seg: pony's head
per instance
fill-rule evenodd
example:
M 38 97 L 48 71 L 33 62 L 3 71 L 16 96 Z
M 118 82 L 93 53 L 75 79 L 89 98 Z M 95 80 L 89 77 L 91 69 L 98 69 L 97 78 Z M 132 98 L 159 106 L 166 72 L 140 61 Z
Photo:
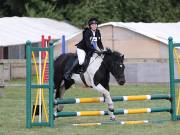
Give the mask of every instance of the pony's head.
M 110 49 L 106 49 L 106 51 L 104 53 L 105 57 L 104 55 L 104 63 L 107 68 L 112 74 L 115 78 L 117 82 L 121 85 L 123 85 L 125 82 L 125 78 L 124 71 L 125 67 L 123 62 L 124 60 L 124 55 L 116 51 L 111 51 Z

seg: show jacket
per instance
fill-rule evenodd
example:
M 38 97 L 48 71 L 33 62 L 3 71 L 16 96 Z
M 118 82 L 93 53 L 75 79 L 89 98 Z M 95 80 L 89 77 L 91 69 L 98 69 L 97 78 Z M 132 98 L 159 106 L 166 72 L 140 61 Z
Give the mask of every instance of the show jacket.
M 85 28 L 83 32 L 83 38 L 77 45 L 76 44 L 77 48 L 83 49 L 86 53 L 90 51 L 91 52 L 95 50 L 92 44 L 92 40 L 94 36 L 93 35 L 93 31 L 92 33 L 91 29 L 87 28 Z M 101 41 L 101 35 L 99 30 L 97 29 L 95 32 L 95 36 L 97 40 L 97 45 L 100 50 L 103 50 L 104 48 Z

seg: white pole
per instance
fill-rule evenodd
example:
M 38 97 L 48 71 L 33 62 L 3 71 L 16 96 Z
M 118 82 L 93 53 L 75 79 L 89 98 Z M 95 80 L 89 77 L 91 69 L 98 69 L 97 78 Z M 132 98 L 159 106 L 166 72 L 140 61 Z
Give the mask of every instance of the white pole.
M 42 67 L 41 64 L 42 66 L 41 55 L 41 51 L 39 51 L 39 85 L 43 84 L 42 83 Z M 42 96 L 42 90 L 40 87 L 39 92 L 39 122 L 41 122 L 42 121 L 41 114 L 42 116 L 41 112 L 42 108 L 41 109 L 42 104 L 41 106 L 42 103 L 41 100 L 42 102 L 41 96 L 42 98 L 41 94 Z

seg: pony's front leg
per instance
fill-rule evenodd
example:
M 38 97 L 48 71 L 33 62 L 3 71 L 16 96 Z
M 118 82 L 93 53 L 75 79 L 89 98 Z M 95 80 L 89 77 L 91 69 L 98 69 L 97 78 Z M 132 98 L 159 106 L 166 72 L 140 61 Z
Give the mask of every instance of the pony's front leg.
M 110 94 L 111 93 L 100 84 L 96 85 L 98 86 L 94 86 L 92 87 L 102 93 L 105 97 L 105 101 L 108 105 L 108 111 L 110 118 L 110 120 L 115 120 L 114 109 L 113 101 L 112 100 Z

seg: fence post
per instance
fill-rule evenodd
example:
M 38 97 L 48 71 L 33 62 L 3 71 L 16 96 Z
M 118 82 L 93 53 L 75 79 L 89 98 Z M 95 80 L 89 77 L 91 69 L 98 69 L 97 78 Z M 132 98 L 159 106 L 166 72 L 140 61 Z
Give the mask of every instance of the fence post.
M 54 62 L 53 57 L 54 59 L 53 52 L 54 49 L 53 48 L 53 43 L 54 42 L 50 41 L 50 45 L 49 56 L 49 119 L 50 127 L 54 127 L 54 112 L 53 108 L 54 96 L 54 90 L 53 92 L 54 88 L 54 83 L 53 79 L 54 73 L 54 68 L 53 70 L 54 66 Z
M 32 42 L 28 41 L 26 43 L 26 126 L 27 128 L 31 128 L 32 127 L 31 124 L 31 43 Z
M 169 65 L 170 81 L 170 87 L 171 103 L 171 119 L 175 121 L 177 119 L 176 116 L 176 105 L 175 101 L 176 103 L 175 90 L 175 83 L 174 68 L 174 59 L 173 48 L 174 50 L 173 42 L 173 38 L 171 37 L 168 38 L 169 55 Z

